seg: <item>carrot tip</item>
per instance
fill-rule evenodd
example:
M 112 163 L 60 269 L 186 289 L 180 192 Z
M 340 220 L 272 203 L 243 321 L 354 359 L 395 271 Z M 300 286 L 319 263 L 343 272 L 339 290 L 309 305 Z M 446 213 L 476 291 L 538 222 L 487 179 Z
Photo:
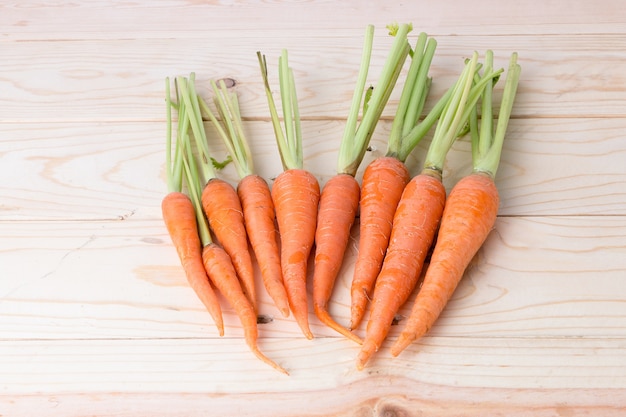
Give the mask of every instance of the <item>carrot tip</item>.
M 396 357 L 410 345 L 416 338 L 414 335 L 409 335 L 405 333 L 401 333 L 401 334 L 394 344 L 391 346 L 390 352 L 393 357 Z

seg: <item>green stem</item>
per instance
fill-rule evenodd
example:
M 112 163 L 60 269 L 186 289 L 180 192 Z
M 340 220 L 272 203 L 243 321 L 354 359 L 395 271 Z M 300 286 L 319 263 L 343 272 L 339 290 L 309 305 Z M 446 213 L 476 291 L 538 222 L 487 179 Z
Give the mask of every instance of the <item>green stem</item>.
M 294 140 L 294 137 L 287 137 L 282 128 L 268 79 L 267 64 L 266 57 L 257 51 L 258 59 L 264 84 L 273 127 L 282 163 L 284 169 L 302 168 L 303 164 L 302 154 L 298 155 L 297 151 L 290 146 L 290 142 Z M 296 93 L 285 93 L 281 87 L 281 97 L 285 96 L 285 100 L 290 100 Z M 282 73 L 282 79 L 281 86 L 284 85 L 288 88 L 291 83 L 285 83 L 284 76 L 284 72 L 279 70 L 279 78 Z M 290 106 L 290 103 L 282 102 L 283 112 L 290 113 L 289 109 L 285 110 L 285 106 Z M 281 64 L 288 66 L 287 60 L 282 60 Z
M 426 33 L 422 33 L 418 39 L 409 70 L 394 119 L 387 149 L 386 155 L 394 157 L 404 162 L 410 153 L 433 125 L 441 113 L 442 105 L 436 106 L 425 119 L 423 123 L 417 123 L 422 112 L 430 87 L 431 81 L 427 75 L 430 68 L 437 44 L 434 39 L 427 39 Z
M 377 84 L 372 93 L 367 103 L 366 110 L 358 127 L 354 130 L 353 124 L 358 106 L 354 106 L 355 98 L 348 118 L 351 125 L 347 125 L 340 147 L 338 159 L 338 173 L 344 173 L 354 176 L 364 156 L 375 128 L 387 103 L 411 48 L 406 37 L 412 27 L 406 23 L 398 27 L 390 52 L 386 60 Z M 363 55 L 362 68 L 366 58 L 369 63 L 370 46 L 365 46 Z M 355 95 L 360 88 L 360 82 L 366 73 L 361 71 Z M 371 41 L 366 33 L 366 44 Z
M 521 67 L 517 62 L 517 53 L 513 53 L 510 58 L 507 76 L 502 96 L 500 108 L 498 114 L 498 118 L 494 134 L 489 130 L 480 130 L 477 142 L 478 151 L 476 151 L 477 158 L 473 162 L 473 166 L 474 172 L 483 172 L 495 177 L 499 165 L 503 143 L 515 98 L 519 81 L 521 71 Z M 485 147 L 484 142 L 489 143 L 488 150 L 482 151 Z
M 350 150 L 353 148 L 352 139 L 356 135 L 359 112 L 363 101 L 363 113 L 365 113 L 368 107 L 372 89 L 368 89 L 368 93 L 364 100 L 364 94 L 371 57 L 373 43 L 374 29 L 374 25 L 368 25 L 366 31 L 357 81 L 348 115 L 344 132 L 339 151 L 337 171 L 342 171 L 346 165 L 350 165 L 352 159 Z M 348 158 L 348 162 L 344 161 Z
M 216 82 L 211 81 L 211 86 L 214 93 L 214 101 L 221 118 L 221 124 L 202 97 L 198 97 L 201 110 L 209 119 L 215 127 L 220 137 L 227 148 L 235 164 L 238 174 L 242 178 L 253 172 L 253 163 L 250 152 L 244 132 L 236 92 L 229 92 L 223 80 L 220 80 L 219 88 Z
M 202 172 L 197 173 L 202 175 L 201 180 L 204 183 L 211 179 L 217 177 L 211 163 L 211 158 L 208 148 L 208 144 L 201 114 L 200 106 L 194 84 L 196 75 L 192 73 L 188 80 L 182 77 L 178 77 L 181 94 L 182 99 L 185 105 L 185 113 L 189 119 L 190 124 L 196 146 L 200 153 L 201 166 Z

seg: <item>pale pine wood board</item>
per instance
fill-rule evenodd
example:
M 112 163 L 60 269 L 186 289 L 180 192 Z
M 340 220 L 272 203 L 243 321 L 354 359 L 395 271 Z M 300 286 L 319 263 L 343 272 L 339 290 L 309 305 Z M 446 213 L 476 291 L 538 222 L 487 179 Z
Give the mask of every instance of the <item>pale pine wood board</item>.
M 582 0 L 568 1 L 566 6 L 559 2 L 504 2 L 497 0 L 480 0 L 469 5 L 464 1 L 387 3 L 380 1 L 363 2 L 356 0 L 338 2 L 330 0 L 289 2 L 279 1 L 220 1 L 212 2 L 173 0 L 158 3 L 114 1 L 93 1 L 81 0 L 70 4 L 13 2 L 4 4 L 0 16 L 0 26 L 10 27 L 3 36 L 7 40 L 62 39 L 171 38 L 207 38 L 207 34 L 225 37 L 240 33 L 253 34 L 258 37 L 285 38 L 297 31 L 308 35 L 325 33 L 329 35 L 362 29 L 365 24 L 374 24 L 379 27 L 404 19 L 413 23 L 416 28 L 438 34 L 479 35 L 591 33 L 622 33 L 625 13 L 620 0 L 604 0 L 593 2 Z
M 165 117 L 164 102 L 164 78 L 197 72 L 200 92 L 207 93 L 209 79 L 233 78 L 237 83 L 244 118 L 269 118 L 256 52 L 266 54 L 272 86 L 277 89 L 278 58 L 282 48 L 288 49 L 290 62 L 294 70 L 302 119 L 346 119 L 358 72 L 364 31 L 337 38 L 330 33 L 313 36 L 294 34 L 277 39 L 259 38 L 256 34 L 225 37 L 214 44 L 202 39 L 138 39 L 67 41 L 54 42 L 54 48 L 47 48 L 48 41 L 3 42 L 3 77 L 0 81 L 4 94 L 0 96 L 4 121 L 20 122 L 47 121 L 163 121 Z M 431 70 L 433 85 L 427 108 L 431 107 L 461 72 L 463 60 L 476 50 L 483 54 L 486 49 L 494 50 L 496 66 L 505 68 L 511 53 L 517 51 L 524 71 L 512 117 L 622 117 L 626 112 L 623 98 L 626 94 L 626 64 L 617 51 L 626 49 L 626 40 L 623 35 L 611 34 L 575 35 L 484 36 L 435 36 L 438 46 Z M 372 83 L 377 80 L 392 40 L 383 29 L 376 34 L 369 79 Z M 383 114 L 386 119 L 393 116 L 401 92 L 396 88 Z

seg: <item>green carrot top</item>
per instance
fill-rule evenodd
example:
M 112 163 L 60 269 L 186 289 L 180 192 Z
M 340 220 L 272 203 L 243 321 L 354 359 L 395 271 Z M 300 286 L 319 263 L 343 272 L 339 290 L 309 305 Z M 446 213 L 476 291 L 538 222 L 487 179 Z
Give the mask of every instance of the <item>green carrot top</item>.
M 264 84 L 273 126 L 282 163 L 285 170 L 292 169 L 301 169 L 303 165 L 302 138 L 300 118 L 293 71 L 288 63 L 288 55 L 287 50 L 283 50 L 279 59 L 279 83 L 284 125 L 285 131 L 281 126 L 279 117 L 268 80 L 267 63 L 264 55 L 257 51 L 258 59 Z
M 517 53 L 513 53 L 510 58 L 508 70 L 495 129 L 493 125 L 493 105 L 492 100 L 493 88 L 489 84 L 482 95 L 480 126 L 478 122 L 477 114 L 475 111 L 470 120 L 470 128 L 472 144 L 473 171 L 486 173 L 494 178 L 499 165 L 503 143 L 516 94 L 522 67 L 517 62 Z M 485 61 L 485 71 L 493 66 L 493 51 L 487 51 Z
M 197 162 L 193 145 L 200 149 L 200 161 L 205 161 L 209 158 L 207 142 L 194 84 L 195 77 L 192 73 L 189 79 L 182 77 L 176 77 L 176 91 L 177 99 L 176 104 L 172 102 L 170 91 L 169 79 L 166 79 L 166 102 L 167 120 L 166 151 L 167 179 L 169 191 L 183 191 L 185 184 L 187 193 L 194 206 L 200 239 L 204 246 L 212 242 L 208 224 L 202 209 L 201 200 L 202 188 L 208 179 L 215 177 L 215 173 L 210 163 Z M 178 111 L 178 122 L 175 145 L 172 142 L 172 116 L 171 111 L 172 107 Z M 172 147 L 174 147 L 174 155 L 172 161 Z
M 493 66 L 486 66 L 483 75 L 479 75 L 478 53 L 474 52 L 471 59 L 467 61 L 461 74 L 458 79 L 449 89 L 440 102 L 442 107 L 435 131 L 424 162 L 424 169 L 441 175 L 446 156 L 452 145 L 461 134 L 466 125 L 468 120 L 476 108 L 476 104 L 484 90 L 491 87 L 492 83 L 497 79 L 503 70 L 493 70 Z
M 224 80 L 219 80 L 219 85 L 215 81 L 211 81 L 211 85 L 214 95 L 214 101 L 221 120 L 218 120 L 214 113 L 203 99 L 199 97 L 200 106 L 204 114 L 206 114 L 217 130 L 220 137 L 227 148 L 237 170 L 238 174 L 241 178 L 254 173 L 254 165 L 251 152 L 244 131 L 237 93 L 228 89 Z
M 394 34 L 395 38 L 384 65 L 376 87 L 366 90 L 365 101 L 363 96 L 371 57 L 374 29 L 372 25 L 367 25 L 360 68 L 354 93 L 339 151 L 337 172 L 354 176 L 364 156 L 375 128 L 391 94 L 410 50 L 410 46 L 407 39 L 408 33 L 412 30 L 412 26 L 408 24 L 390 27 L 390 33 Z M 358 124 L 359 111 L 364 100 L 362 122 Z

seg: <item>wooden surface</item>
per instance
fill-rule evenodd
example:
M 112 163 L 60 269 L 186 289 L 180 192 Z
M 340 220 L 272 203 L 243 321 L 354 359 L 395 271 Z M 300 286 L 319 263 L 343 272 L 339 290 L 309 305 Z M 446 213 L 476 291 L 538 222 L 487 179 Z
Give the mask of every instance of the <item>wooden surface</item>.
M 552 2 L 457 1 L 423 2 L 300 1 L 130 2 L 104 1 L 2 1 L 0 12 L 0 416 L 327 416 L 619 416 L 626 407 L 626 42 L 626 10 L 619 0 Z M 390 42 L 385 24 L 407 21 L 436 38 L 439 44 L 431 72 L 434 78 L 431 98 L 439 96 L 459 72 L 462 60 L 476 50 L 494 49 L 497 66 L 506 66 L 510 52 L 518 51 L 522 76 L 497 179 L 502 201 L 496 228 L 472 264 L 449 305 L 430 334 L 393 359 L 386 344 L 364 371 L 354 369 L 357 346 L 311 320 L 316 339 L 306 341 L 292 319 L 282 319 L 261 288 L 261 312 L 270 322 L 260 325 L 261 349 L 291 372 L 282 376 L 254 358 L 245 345 L 236 317 L 226 308 L 226 336 L 218 337 L 210 317 L 187 284 L 160 216 L 160 201 L 166 190 L 164 178 L 164 77 L 196 73 L 204 94 L 209 79 L 230 78 L 236 82 L 259 174 L 270 180 L 281 171 L 255 54 L 258 49 L 267 55 L 274 80 L 279 49 L 288 48 L 296 78 L 303 120 L 305 164 L 323 184 L 332 174 L 356 76 L 365 24 L 376 24 L 371 80 L 376 80 Z M 348 292 L 356 248 L 352 242 L 333 296 L 332 313 L 342 322 L 347 322 Z M 448 160 L 445 182 L 448 189 L 470 169 L 469 146 L 465 141 L 456 144 Z M 363 165 L 383 153 L 399 92 L 396 88 Z M 409 165 L 414 174 L 423 160 L 428 138 L 411 154 Z M 218 157 L 226 154 L 212 133 L 211 146 Z M 234 184 L 237 175 L 229 166 L 223 176 Z

